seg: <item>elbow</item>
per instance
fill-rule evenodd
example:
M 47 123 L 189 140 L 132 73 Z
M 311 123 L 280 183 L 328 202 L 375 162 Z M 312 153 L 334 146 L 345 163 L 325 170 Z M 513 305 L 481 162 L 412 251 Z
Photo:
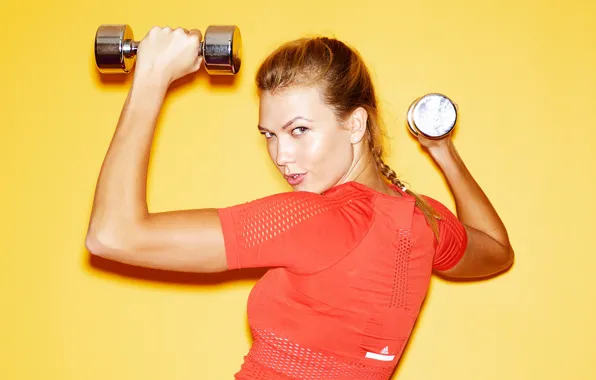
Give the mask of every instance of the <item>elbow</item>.
M 490 250 L 470 250 L 467 256 L 457 265 L 453 268 L 447 271 L 441 272 L 441 274 L 448 278 L 471 280 L 477 280 L 490 278 L 498 276 L 509 269 L 514 263 L 515 255 L 512 247 L 503 245 L 499 246 L 493 245 Z
M 105 254 L 106 248 L 106 244 L 101 240 L 97 234 L 87 233 L 85 240 L 85 246 L 88 252 L 93 255 L 97 256 L 101 256 Z
M 493 258 L 494 275 L 495 274 L 508 270 L 514 264 L 515 258 L 514 249 L 510 246 L 506 246 L 499 255 Z
M 109 259 L 117 259 L 118 255 L 118 252 L 122 252 L 124 244 L 113 234 L 105 231 L 91 231 L 87 233 L 85 240 L 85 245 L 87 250 L 91 255 Z
M 510 245 L 507 250 L 506 258 L 504 264 L 504 269 L 508 269 L 509 268 L 514 264 L 515 260 L 515 254 L 513 249 Z

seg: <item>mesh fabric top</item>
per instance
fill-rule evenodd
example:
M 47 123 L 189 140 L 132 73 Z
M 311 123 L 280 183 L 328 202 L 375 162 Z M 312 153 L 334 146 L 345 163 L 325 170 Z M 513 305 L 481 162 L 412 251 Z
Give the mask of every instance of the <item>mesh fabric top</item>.
M 467 245 L 467 236 L 463 226 L 450 210 L 432 198 L 424 197 L 442 217 L 439 223 L 440 239 L 438 243 L 420 210 L 415 207 L 415 199 L 394 186 L 404 196 L 398 197 L 382 194 L 356 182 L 349 182 L 334 187 L 322 194 L 306 192 L 292 192 L 277 194 L 246 203 L 219 209 L 229 269 L 256 267 L 272 268 L 254 285 L 248 300 L 248 318 L 254 342 L 235 378 L 244 380 L 315 379 L 385 380 L 389 379 L 405 347 L 426 294 L 432 271 L 452 268 L 461 258 Z

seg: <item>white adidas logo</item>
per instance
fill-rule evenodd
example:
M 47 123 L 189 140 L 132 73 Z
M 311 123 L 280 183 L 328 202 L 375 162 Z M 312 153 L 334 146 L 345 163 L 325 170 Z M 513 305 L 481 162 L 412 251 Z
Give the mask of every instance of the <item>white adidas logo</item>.
M 377 353 L 367 352 L 365 356 L 367 358 L 383 361 L 392 361 L 395 357 L 395 355 L 387 355 L 389 354 L 389 350 L 388 346 L 387 346 L 382 349 L 380 354 Z

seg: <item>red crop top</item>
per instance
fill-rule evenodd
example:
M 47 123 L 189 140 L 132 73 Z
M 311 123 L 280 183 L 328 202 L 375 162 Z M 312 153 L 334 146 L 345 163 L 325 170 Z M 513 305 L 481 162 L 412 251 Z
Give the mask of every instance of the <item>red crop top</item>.
M 248 298 L 247 313 L 254 342 L 235 378 L 239 380 L 317 379 L 386 380 L 390 378 L 408 340 L 428 288 L 432 270 L 445 270 L 454 266 L 461 258 L 467 245 L 467 236 L 462 224 L 443 204 L 429 197 L 424 197 L 443 218 L 439 221 L 440 240 L 438 244 L 420 209 L 415 208 L 414 198 L 393 186 L 403 197 L 385 195 L 356 182 L 348 182 L 332 188 L 322 194 L 307 192 L 291 192 L 277 194 L 246 203 L 219 209 L 229 269 L 260 267 L 272 268 L 255 284 Z

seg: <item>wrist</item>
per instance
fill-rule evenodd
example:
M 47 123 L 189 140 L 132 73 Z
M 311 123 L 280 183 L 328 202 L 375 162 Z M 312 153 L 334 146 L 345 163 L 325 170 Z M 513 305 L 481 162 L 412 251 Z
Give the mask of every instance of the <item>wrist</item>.
M 140 88 L 145 91 L 149 91 L 156 92 L 161 94 L 165 94 L 170 85 L 170 81 L 162 75 L 142 70 L 138 70 L 140 71 L 135 71 L 132 84 L 134 88 Z
M 451 139 L 447 138 L 446 139 L 437 141 L 437 143 L 432 144 L 427 147 L 429 153 L 433 159 L 440 160 L 444 158 L 449 156 L 452 152 L 453 145 Z
M 451 139 L 447 138 L 441 143 L 428 148 L 429 153 L 433 159 L 439 166 L 443 171 L 456 164 L 458 160 L 458 154 L 456 149 Z
M 139 75 L 134 78 L 130 89 L 129 100 L 130 106 L 136 109 L 140 108 L 151 114 L 153 110 L 157 110 L 160 109 L 168 91 L 169 83 L 158 78 L 149 76 Z

